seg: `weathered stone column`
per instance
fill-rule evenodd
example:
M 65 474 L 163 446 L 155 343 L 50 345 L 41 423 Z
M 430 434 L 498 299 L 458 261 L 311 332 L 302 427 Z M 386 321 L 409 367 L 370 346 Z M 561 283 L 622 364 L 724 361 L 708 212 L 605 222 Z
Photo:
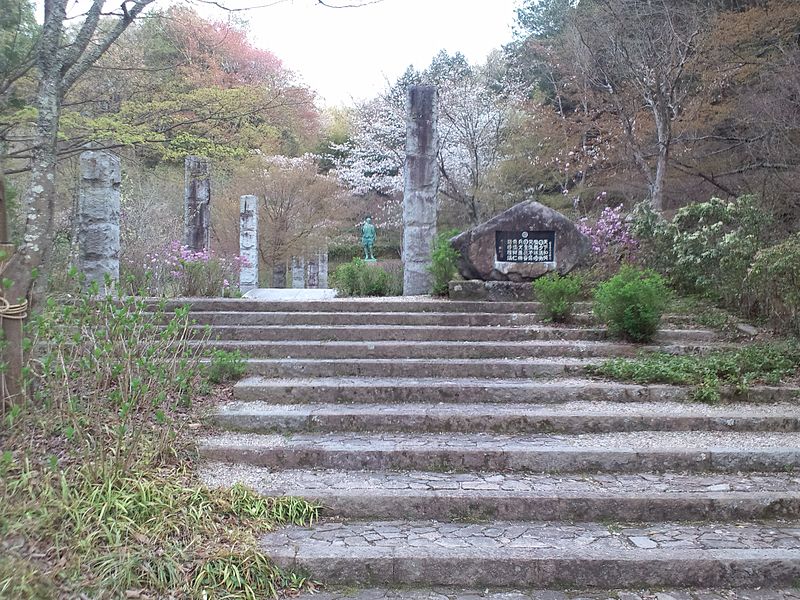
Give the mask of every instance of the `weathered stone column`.
M 211 187 L 210 182 L 210 164 L 208 159 L 195 156 L 188 156 L 185 160 L 185 200 L 184 223 L 184 238 L 183 243 L 192 250 L 199 251 L 209 249 Z
M 286 287 L 287 282 L 286 271 L 286 265 L 283 261 L 279 263 L 274 265 L 272 273 L 272 287 L 281 289 Z
M 317 252 L 307 258 L 307 282 L 306 287 L 313 289 L 319 288 L 319 256 Z
M 88 289 L 92 282 L 97 282 L 101 295 L 109 294 L 105 281 L 107 276 L 115 286 L 119 279 L 120 232 L 120 192 L 121 174 L 119 157 L 106 152 L 88 151 L 80 155 L 80 185 L 78 203 L 78 217 L 79 269 L 85 276 L 85 287 Z
M 253 195 L 242 195 L 240 199 L 240 247 L 239 254 L 247 260 L 248 265 L 240 267 L 239 288 L 242 293 L 258 287 L 258 260 L 259 256 L 258 249 L 258 198 Z
M 292 288 L 297 289 L 301 289 L 305 288 L 305 262 L 303 257 L 292 257 Z
M 327 246 L 320 249 L 318 255 L 318 287 L 322 289 L 326 289 L 329 287 L 328 278 L 328 249 Z
M 439 177 L 437 161 L 438 142 L 436 106 L 436 88 L 431 86 L 409 86 L 407 100 L 408 119 L 407 124 L 406 153 L 404 176 L 403 223 L 403 258 L 404 272 L 403 295 L 429 294 L 432 290 L 432 275 L 427 271 L 431 263 L 432 248 L 436 235 L 437 207 L 437 196 Z

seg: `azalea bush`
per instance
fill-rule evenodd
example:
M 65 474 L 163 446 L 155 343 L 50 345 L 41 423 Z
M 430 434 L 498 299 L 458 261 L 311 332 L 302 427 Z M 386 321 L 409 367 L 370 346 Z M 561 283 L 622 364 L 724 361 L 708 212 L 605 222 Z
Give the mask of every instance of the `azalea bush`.
M 235 296 L 238 292 L 238 281 L 241 268 L 248 265 L 247 259 L 242 256 L 225 257 L 210 250 L 195 251 L 174 240 L 161 251 L 146 255 L 144 265 L 126 270 L 123 283 L 131 294 L 146 293 L 157 296 L 204 296 L 208 297 L 223 296 Z
M 622 204 L 614 208 L 607 206 L 593 224 L 585 217 L 579 221 L 577 225 L 579 230 L 590 239 L 593 262 L 603 270 L 607 272 L 616 270 L 620 265 L 634 260 L 638 250 L 639 244 L 633 232 L 631 224 L 624 213 L 624 208 Z

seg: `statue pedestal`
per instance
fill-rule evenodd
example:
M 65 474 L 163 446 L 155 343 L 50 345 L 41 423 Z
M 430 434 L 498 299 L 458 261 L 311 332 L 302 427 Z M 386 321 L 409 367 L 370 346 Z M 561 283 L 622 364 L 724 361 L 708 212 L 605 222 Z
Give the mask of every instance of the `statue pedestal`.
M 377 259 L 371 258 L 373 259 L 364 259 L 364 262 L 367 263 L 377 263 Z

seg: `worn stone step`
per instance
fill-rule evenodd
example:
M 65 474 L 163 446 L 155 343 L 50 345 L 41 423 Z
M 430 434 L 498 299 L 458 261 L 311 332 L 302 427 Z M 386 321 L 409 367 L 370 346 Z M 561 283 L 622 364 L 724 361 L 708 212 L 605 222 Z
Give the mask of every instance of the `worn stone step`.
M 355 470 L 418 470 L 468 472 L 481 471 L 564 472 L 641 472 L 690 471 L 694 472 L 777 471 L 800 469 L 800 433 L 662 432 L 646 432 L 570 435 L 540 434 L 454 434 L 359 433 L 261 435 L 255 434 L 227 433 L 207 438 L 198 445 L 201 456 L 208 460 L 287 469 L 308 468 Z
M 526 314 L 540 312 L 543 306 L 538 302 L 505 302 L 451 301 L 446 299 L 424 298 L 387 297 L 383 298 L 339 298 L 331 300 L 287 300 L 280 301 L 237 298 L 181 298 L 162 301 L 158 299 L 145 299 L 146 305 L 151 308 L 162 306 L 168 311 L 189 306 L 191 311 L 278 312 L 311 312 L 322 313 L 339 312 L 362 313 L 376 312 L 433 313 L 495 313 L 499 314 L 516 313 Z M 576 312 L 591 312 L 591 302 L 576 302 L 574 308 Z
M 323 403 L 305 404 L 273 404 L 261 402 L 230 403 L 217 409 L 210 418 L 214 425 L 227 430 L 260 433 L 297 432 L 340 432 L 353 431 L 412 432 L 582 433 L 601 433 L 638 431 L 800 431 L 800 408 L 796 404 L 716 406 L 697 404 L 690 405 L 672 402 L 644 403 L 574 402 L 552 405 L 524 404 L 506 404 L 494 405 L 481 403 L 463 404 L 452 403 L 340 404 Z
M 239 350 L 252 358 L 310 358 L 325 359 L 348 358 L 516 358 L 554 357 L 587 358 L 632 357 L 642 352 L 657 351 L 679 354 L 708 351 L 727 347 L 727 345 L 709 344 L 637 345 L 618 342 L 602 341 L 462 342 L 385 341 L 363 342 L 328 341 L 224 341 L 213 340 L 203 343 L 206 347 L 231 351 Z
M 604 590 L 595 588 L 590 590 L 539 589 L 519 590 L 506 588 L 492 589 L 466 589 L 449 586 L 438 586 L 413 589 L 407 587 L 397 588 L 376 588 L 354 589 L 350 586 L 329 586 L 322 592 L 316 591 L 312 594 L 299 596 L 304 599 L 323 600 L 796 600 L 800 599 L 800 592 L 796 589 L 767 589 L 763 588 L 751 589 L 737 589 L 655 588 L 645 589 L 641 588 Z
M 557 377 L 569 374 L 577 375 L 585 372 L 585 366 L 595 361 L 584 359 L 555 359 L 551 358 L 529 359 L 382 359 L 367 358 L 347 359 L 267 359 L 249 358 L 246 362 L 249 375 L 290 379 L 312 377 L 367 377 L 428 378 L 432 377 L 459 378 L 466 376 L 481 378 L 512 378 Z
M 353 519 L 391 519 L 395 518 L 473 521 L 507 520 L 512 521 L 658 521 L 747 520 L 800 517 L 800 478 L 787 474 L 655 475 L 545 475 L 505 473 L 453 474 L 425 472 L 394 472 L 315 470 L 275 471 L 259 467 L 212 463 L 203 466 L 200 475 L 209 487 L 229 487 L 235 483 L 242 483 L 267 497 L 290 496 L 303 498 L 323 505 L 325 516 Z
M 428 312 L 292 312 L 280 311 L 266 312 L 244 311 L 193 311 L 190 318 L 200 325 L 225 326 L 273 326 L 277 325 L 292 326 L 312 325 L 323 326 L 345 326 L 349 325 L 390 326 L 482 326 L 530 327 L 544 324 L 544 317 L 539 313 L 490 313 L 484 312 L 468 313 Z M 666 315 L 662 320 L 662 326 L 670 328 L 691 328 L 692 321 L 690 317 L 678 315 Z M 580 313 L 573 316 L 571 323 L 587 326 L 596 322 L 590 313 Z
M 252 341 L 475 341 L 513 342 L 517 341 L 552 340 L 600 341 L 610 339 L 608 331 L 602 328 L 553 327 L 545 326 L 517 327 L 421 326 L 398 325 L 390 327 L 377 327 L 372 325 L 328 326 L 300 325 L 220 325 L 212 327 L 211 339 Z M 709 330 L 685 329 L 661 330 L 655 338 L 655 343 L 679 343 L 702 344 L 715 341 L 718 334 Z M 207 335 L 207 326 L 199 326 L 192 329 L 200 335 Z
M 325 522 L 313 528 L 288 527 L 264 535 L 260 546 L 279 567 L 307 570 L 320 580 L 338 584 L 495 586 L 512 584 L 518 587 L 584 587 L 679 586 L 724 587 L 792 586 L 800 576 L 800 529 L 795 522 L 688 525 L 672 523 L 651 524 L 644 527 L 562 522 L 538 523 L 495 522 L 488 524 L 445 524 L 434 521 L 381 521 L 360 523 Z
M 290 379 L 247 377 L 234 385 L 234 399 L 244 402 L 261 401 L 275 404 L 320 403 L 478 403 L 527 403 L 550 404 L 579 401 L 644 402 L 680 402 L 690 400 L 692 388 L 658 384 L 648 385 L 627 384 L 583 379 L 531 380 L 523 378 L 511 379 L 392 377 L 315 377 Z M 730 389 L 723 390 L 725 399 L 755 402 L 795 401 L 800 390 L 790 387 L 756 386 L 740 394 Z

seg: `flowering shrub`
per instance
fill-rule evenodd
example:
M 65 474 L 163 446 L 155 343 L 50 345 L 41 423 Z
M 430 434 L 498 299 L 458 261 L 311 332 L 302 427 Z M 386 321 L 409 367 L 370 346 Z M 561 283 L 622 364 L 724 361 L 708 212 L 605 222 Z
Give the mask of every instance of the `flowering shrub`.
M 155 295 L 194 296 L 232 296 L 237 290 L 235 285 L 238 281 L 241 268 L 248 265 L 246 258 L 241 256 L 227 257 L 219 256 L 209 250 L 194 251 L 174 240 L 160 253 L 147 254 L 146 258 L 147 284 L 149 291 Z
M 768 237 L 770 218 L 753 196 L 743 196 L 731 202 L 714 197 L 708 202 L 692 204 L 678 210 L 672 221 L 666 221 L 646 205 L 637 206 L 635 213 L 635 233 L 646 247 L 646 263 L 669 277 L 673 284 L 683 291 L 710 295 L 730 305 L 739 306 L 743 281 L 756 254 Z
M 623 263 L 629 262 L 633 260 L 638 249 L 638 243 L 632 231 L 631 226 L 623 213 L 623 204 L 614 208 L 606 207 L 592 226 L 586 217 L 582 218 L 577 225 L 579 230 L 591 240 L 591 251 L 597 263 L 610 270 Z

